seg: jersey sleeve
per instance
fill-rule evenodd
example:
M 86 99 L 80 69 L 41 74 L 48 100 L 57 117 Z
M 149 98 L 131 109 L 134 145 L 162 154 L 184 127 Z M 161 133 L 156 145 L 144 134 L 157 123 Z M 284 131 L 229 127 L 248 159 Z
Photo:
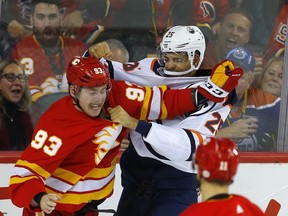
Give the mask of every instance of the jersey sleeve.
M 166 158 L 171 161 L 179 162 L 188 160 L 191 161 L 192 155 L 195 151 L 196 146 L 205 138 L 205 136 L 196 131 L 191 130 L 182 128 L 175 128 L 167 126 L 152 122 L 153 123 L 148 123 L 144 121 L 141 121 L 136 129 L 136 131 L 144 135 L 143 139 L 147 144 L 151 145 L 152 149 L 160 155 Z M 149 131 L 146 136 L 142 133 L 145 131 L 144 127 L 148 127 Z
M 132 142 L 139 142 L 139 136 L 136 134 L 140 133 L 144 142 L 140 145 L 134 145 L 139 155 L 153 158 L 176 168 L 186 172 L 195 172 L 191 166 L 192 156 L 199 144 L 207 137 L 215 135 L 227 117 L 230 111 L 230 106 L 228 105 L 223 106 L 221 103 L 217 104 L 209 102 L 206 105 L 196 112 L 192 113 L 188 116 L 181 117 L 170 120 L 164 120 L 150 123 L 143 121 L 137 125 L 136 132 L 131 132 L 131 138 Z
M 109 97 L 108 102 L 109 106 L 114 107 L 120 105 L 133 117 L 139 119 L 145 119 L 150 120 L 172 118 L 175 116 L 179 115 L 196 110 L 196 108 L 193 102 L 191 94 L 192 94 L 191 89 L 173 90 L 168 88 L 167 86 L 151 87 L 146 86 L 144 87 L 125 81 L 112 81 L 112 88 Z
M 106 60 L 103 58 L 99 60 L 110 69 L 109 70 L 111 78 L 115 80 L 123 80 L 143 86 L 151 86 L 149 87 L 166 85 L 173 89 L 180 89 L 185 88 L 189 85 L 192 85 L 207 80 L 207 76 L 203 74 L 205 76 L 193 77 L 169 77 L 161 76 L 160 73 L 162 69 L 158 62 L 156 58 L 146 58 L 138 62 L 131 62 L 124 64 L 117 62 Z

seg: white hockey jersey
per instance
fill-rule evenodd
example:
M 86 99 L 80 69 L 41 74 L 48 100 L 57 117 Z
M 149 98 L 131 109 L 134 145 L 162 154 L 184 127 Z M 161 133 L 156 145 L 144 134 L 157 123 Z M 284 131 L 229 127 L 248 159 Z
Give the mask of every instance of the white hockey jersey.
M 157 123 L 153 122 L 148 134 L 145 136 L 142 134 L 135 131 L 130 131 L 130 137 L 134 148 L 141 157 L 152 158 L 182 171 L 189 173 L 195 173 L 191 165 L 192 156 L 200 142 L 202 140 L 206 137 L 215 135 L 229 114 L 231 107 L 229 103 L 229 96 L 225 102 L 219 103 L 214 103 L 209 101 L 202 106 L 196 112 L 177 117 L 172 120 L 157 121 Z M 173 88 L 189 88 L 198 86 L 201 83 L 207 80 L 208 76 L 190 77 L 164 77 L 159 75 L 159 65 L 156 58 L 147 58 L 135 63 L 124 64 L 117 62 L 106 61 L 105 59 L 101 59 L 102 63 L 107 65 L 111 74 L 111 78 L 118 80 L 126 80 L 143 86 L 145 85 L 152 86 L 167 85 Z

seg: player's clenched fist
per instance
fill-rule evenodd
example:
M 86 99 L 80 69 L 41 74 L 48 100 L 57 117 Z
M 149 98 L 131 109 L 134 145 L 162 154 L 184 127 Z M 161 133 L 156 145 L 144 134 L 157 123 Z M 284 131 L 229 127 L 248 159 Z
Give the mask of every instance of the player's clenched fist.
M 138 122 L 138 120 L 132 117 L 119 105 L 113 108 L 109 108 L 108 110 L 110 115 L 111 120 L 115 122 L 119 123 L 125 127 L 131 129 L 135 130 L 137 126 Z
M 232 62 L 228 60 L 225 60 L 215 66 L 212 70 L 211 77 L 204 83 L 198 86 L 198 89 L 199 93 L 209 100 L 215 102 L 221 102 L 237 85 L 239 80 L 243 74 L 243 70 L 240 68 L 235 68 Z
M 89 51 L 90 55 L 95 57 L 99 59 L 103 57 L 110 57 L 112 55 L 112 51 L 111 53 L 108 43 L 107 45 L 107 42 L 101 42 L 99 43 L 94 45 L 89 48 Z
M 43 195 L 40 201 L 40 207 L 43 211 L 44 212 L 48 214 L 50 214 L 55 208 L 57 204 L 57 200 L 58 202 L 61 198 L 58 195 L 50 193 L 51 194 L 47 194 Z

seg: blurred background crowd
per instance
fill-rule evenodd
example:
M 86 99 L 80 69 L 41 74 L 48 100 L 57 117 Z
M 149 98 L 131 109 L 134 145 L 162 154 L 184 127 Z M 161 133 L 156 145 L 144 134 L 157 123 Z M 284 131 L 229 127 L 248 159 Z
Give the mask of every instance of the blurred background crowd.
M 262 131 L 264 136 L 261 148 L 254 148 L 252 145 L 239 150 L 248 151 L 277 151 L 277 136 L 278 124 L 279 102 L 281 98 L 282 82 L 284 70 L 284 53 L 287 28 L 288 0 L 282 0 L 166 0 L 56 0 L 60 5 L 60 9 L 51 7 L 45 8 L 33 6 L 34 0 L 0 0 L 1 15 L 0 32 L 0 138 L 0 150 L 23 150 L 30 141 L 33 128 L 43 113 L 53 101 L 67 94 L 67 81 L 65 75 L 66 66 L 73 56 L 82 55 L 90 46 L 103 41 L 107 42 L 113 54 L 110 59 L 124 63 L 138 61 L 144 58 L 157 56 L 158 46 L 164 33 L 169 27 L 177 25 L 196 25 L 202 30 L 206 40 L 206 47 L 205 57 L 201 69 L 211 68 L 216 64 L 226 58 L 229 51 L 234 48 L 244 47 L 250 50 L 255 59 L 255 64 L 247 69 L 251 72 L 246 77 L 243 93 L 239 98 L 239 104 L 232 108 L 230 117 L 238 120 L 248 118 L 245 114 L 246 106 L 261 109 L 266 106 L 276 106 L 270 116 L 261 115 L 261 122 L 258 116 L 258 124 L 276 125 L 272 131 Z M 249 104 L 249 94 L 254 88 L 263 91 L 271 96 L 269 103 L 263 103 L 258 97 Z M 236 137 L 239 143 L 248 138 L 253 143 L 254 135 L 249 133 Z M 234 126 L 235 130 L 239 130 L 239 126 Z M 27 96 L 29 89 L 31 97 Z M 233 121 L 226 123 L 232 125 Z

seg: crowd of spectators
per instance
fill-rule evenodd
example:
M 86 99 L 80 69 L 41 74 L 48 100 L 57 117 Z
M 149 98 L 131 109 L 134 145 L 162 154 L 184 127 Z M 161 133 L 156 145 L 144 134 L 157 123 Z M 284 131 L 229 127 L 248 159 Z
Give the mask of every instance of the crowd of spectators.
M 201 68 L 210 68 L 225 58 L 227 54 L 231 49 L 239 47 L 249 48 L 255 57 L 255 65 L 251 87 L 260 89 L 269 94 L 281 97 L 284 68 L 284 58 L 285 42 L 287 31 L 287 19 L 288 1 L 272 0 L 259 1 L 239 0 L 212 0 L 208 1 L 172 0 L 152 0 L 148 1 L 132 0 L 75 0 L 71 1 L 65 0 L 57 0 L 47 1 L 48 4 L 37 4 L 38 0 L 13 0 L 9 1 L 1 1 L 0 43 L 0 60 L 13 59 L 17 60 L 24 65 L 28 88 L 30 89 L 32 104 L 30 109 L 31 119 L 34 126 L 47 107 L 57 99 L 67 94 L 67 83 L 65 72 L 67 64 L 73 56 L 81 56 L 89 46 L 106 40 L 113 54 L 107 58 L 125 63 L 137 61 L 147 57 L 158 55 L 158 46 L 164 33 L 169 27 L 177 25 L 197 25 L 205 35 L 207 48 Z M 60 8 L 49 7 L 50 2 L 56 2 Z M 273 143 L 273 148 L 262 150 L 278 150 Z
M 232 181 L 238 165 L 238 155 L 234 142 L 239 151 L 263 151 L 268 152 L 279 151 L 277 144 L 278 125 L 283 81 L 287 24 L 288 1 L 257 0 L 253 1 L 243 0 L 211 0 L 207 1 L 195 0 L 73 0 L 18 0 L 0 1 L 1 17 L 0 28 L 0 150 L 26 150 L 23 155 L 32 160 L 26 153 L 39 147 L 39 140 L 31 141 L 34 128 L 34 135 L 41 123 L 52 130 L 62 128 L 60 124 L 55 127 L 56 121 L 52 124 L 44 124 L 49 115 L 53 116 L 50 111 L 43 114 L 52 103 L 68 94 L 72 95 L 74 103 L 69 104 L 85 111 L 85 108 L 98 109 L 96 117 L 100 116 L 101 106 L 108 101 L 109 82 L 102 97 L 102 105 L 93 105 L 87 99 L 82 103 L 78 93 L 82 91 L 92 97 L 91 91 L 87 90 L 85 84 L 79 88 L 71 82 L 67 83 L 66 69 L 71 59 L 79 60 L 82 55 L 91 54 L 90 49 L 96 44 L 106 41 L 109 51 L 99 62 L 103 70 L 109 69 L 113 79 L 117 76 L 114 64 L 129 69 L 137 67 L 143 72 L 146 68 L 151 69 L 155 61 L 160 68 L 154 71 L 156 75 L 173 76 L 176 72 L 182 79 L 184 75 L 196 77 L 198 71 L 212 71 L 211 77 L 216 76 L 217 67 L 210 69 L 226 58 L 233 62 L 238 72 L 239 81 L 234 92 L 234 87 L 220 107 L 227 117 L 217 119 L 217 130 L 211 131 L 208 124 L 216 124 L 208 119 L 196 126 L 202 129 L 210 130 L 212 138 L 201 144 L 197 150 L 199 157 L 201 148 L 209 147 L 215 151 L 216 147 L 210 147 L 213 143 L 226 155 L 224 147 L 232 149 L 235 154 L 235 169 L 230 177 L 214 187 L 220 186 L 228 197 L 228 186 Z M 171 216 L 177 214 L 185 208 L 177 203 L 181 195 L 174 196 L 177 191 L 186 191 L 187 201 L 185 205 L 198 200 L 198 183 L 195 177 L 202 183 L 200 187 L 204 200 L 209 199 L 205 188 L 213 179 L 206 178 L 196 155 L 196 164 L 200 166 L 198 176 L 191 165 L 192 151 L 188 155 L 189 159 L 179 162 L 176 156 L 180 157 L 179 151 L 165 152 L 168 140 L 174 145 L 175 141 L 169 135 L 179 138 L 182 133 L 188 133 L 190 149 L 195 136 L 203 142 L 202 132 L 187 127 L 187 131 L 180 128 L 181 133 L 176 133 L 172 125 L 180 125 L 178 116 L 176 120 L 167 121 L 161 124 L 142 122 L 149 131 L 139 132 L 139 127 L 129 127 L 119 121 L 123 127 L 130 128 L 129 141 L 123 134 L 121 146 L 125 152 L 120 163 L 122 175 L 123 192 L 118 205 L 117 215 L 126 215 L 127 211 L 137 212 L 142 204 L 141 212 L 164 212 L 169 211 Z M 190 56 L 188 53 L 167 51 L 163 54 L 165 38 L 175 34 L 178 25 L 195 25 L 190 33 L 201 32 L 203 45 Z M 163 129 L 163 144 L 156 133 L 158 140 L 157 147 L 163 145 L 164 154 L 156 152 L 157 157 L 151 157 L 149 152 L 154 146 L 149 142 L 148 132 L 158 126 Z M 29 197 L 27 208 L 33 203 L 44 211 L 46 205 L 50 208 L 49 212 L 54 211 L 57 200 L 50 206 L 45 191 Z M 164 57 L 165 67 L 155 58 L 151 59 L 151 67 L 143 67 L 138 61 L 150 61 L 144 58 L 159 56 Z M 54 144 L 45 152 L 48 158 L 56 159 L 51 156 L 58 147 Z M 61 109 L 61 120 L 67 109 L 58 102 L 59 108 L 55 109 L 56 114 Z M 168 207 L 160 203 L 170 196 L 175 198 Z M 210 114 L 220 113 L 214 105 L 203 116 Z M 56 173 L 43 157 L 38 157 L 51 169 L 52 179 Z M 149 85 L 153 86 L 153 81 L 144 76 L 143 83 Z M 188 124 L 187 118 L 192 116 L 192 112 L 184 116 L 183 125 Z M 79 181 L 81 185 L 88 176 L 85 172 Z M 34 136 L 42 139 L 47 131 L 39 130 L 41 135 Z M 134 188 L 144 190 L 135 197 Z M 133 140 L 134 131 L 139 133 L 141 137 Z M 129 118 L 117 116 L 129 125 Z M 81 77 L 81 82 L 86 83 L 87 74 Z M 113 157 L 109 166 L 113 167 L 116 163 Z M 183 66 L 180 70 L 174 67 L 174 63 Z M 128 153 L 134 162 L 127 163 Z M 211 98 L 205 98 L 206 106 L 210 103 Z M 88 131 L 83 121 L 83 134 Z M 153 209 L 159 198 L 160 207 Z M 109 125 L 115 123 L 111 114 Z M 194 122 L 201 118 L 196 113 Z M 67 115 L 64 124 L 70 124 Z M 72 139 L 69 130 L 66 139 Z M 116 158 L 119 147 L 113 151 Z M 16 196 L 16 201 L 21 203 L 23 200 Z M 187 163 L 190 171 L 178 167 L 186 167 Z M 14 187 L 13 177 L 9 187 Z M 233 73 L 231 69 L 226 64 L 226 69 Z M 98 123 L 89 117 L 89 122 Z M 143 145 L 148 146 L 144 154 Z M 93 168 L 95 162 L 93 157 L 91 163 Z M 191 64 L 185 64 L 187 57 Z M 21 159 L 17 162 L 23 168 Z M 94 140 L 89 143 L 94 148 Z M 134 150 L 138 155 L 133 158 Z M 76 153 L 72 158 L 79 158 Z M 87 199 L 87 206 L 92 201 Z M 112 191 L 104 196 L 109 197 Z M 73 126 L 78 126 L 77 120 Z M 95 195 L 95 201 L 100 197 Z M 88 158 L 82 157 L 84 161 Z

